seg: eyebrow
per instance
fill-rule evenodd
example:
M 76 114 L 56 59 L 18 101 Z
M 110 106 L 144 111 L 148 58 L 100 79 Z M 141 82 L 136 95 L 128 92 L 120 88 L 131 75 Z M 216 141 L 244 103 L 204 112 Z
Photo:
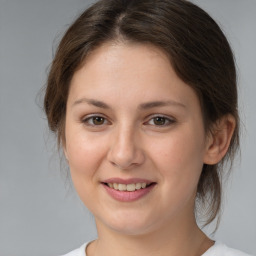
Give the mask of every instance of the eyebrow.
M 146 103 L 142 103 L 139 107 L 141 109 L 148 109 L 157 107 L 172 106 L 176 106 L 185 108 L 187 107 L 183 104 L 179 102 L 171 100 L 166 100 L 168 101 L 154 101 Z
M 176 106 L 184 108 L 186 108 L 187 107 L 183 104 L 179 102 L 171 100 L 166 100 L 168 101 L 156 101 L 148 102 L 140 104 L 138 108 L 144 110 L 153 108 L 158 107 L 172 106 Z M 76 100 L 72 105 L 72 107 L 82 103 L 86 103 L 93 106 L 104 109 L 113 109 L 109 105 L 102 101 L 97 100 L 93 99 L 81 98 L 83 99 Z
M 111 109 L 111 107 L 107 104 L 101 101 L 93 99 L 82 98 L 82 99 L 77 100 L 72 104 L 72 108 L 73 107 L 79 104 L 83 103 L 87 103 L 87 104 L 95 106 L 100 108 L 107 109 Z

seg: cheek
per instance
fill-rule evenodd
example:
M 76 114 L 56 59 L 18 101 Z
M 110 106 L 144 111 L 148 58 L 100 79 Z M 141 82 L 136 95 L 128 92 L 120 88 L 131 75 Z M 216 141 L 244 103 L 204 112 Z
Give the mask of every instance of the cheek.
M 92 178 L 95 178 L 96 171 L 102 160 L 104 156 L 104 151 L 105 153 L 104 147 L 100 146 L 93 138 L 93 136 L 86 136 L 83 131 L 81 132 L 79 131 L 75 133 L 67 132 L 66 141 L 66 152 L 71 173 L 72 178 L 75 185 L 76 185 L 78 179 L 80 183 L 85 182 L 92 181 Z
M 190 190 L 195 188 L 197 184 L 203 166 L 204 146 L 202 135 L 199 133 L 188 131 L 182 131 L 174 134 L 168 138 L 165 139 L 163 143 L 156 141 L 154 144 L 155 156 L 155 161 L 159 167 L 161 174 L 163 178 L 169 185 L 174 187 L 181 192 L 182 189 L 190 188 Z
M 90 209 L 97 197 L 94 198 L 90 196 L 94 190 L 96 185 L 98 181 L 97 176 L 98 175 L 97 170 L 103 158 L 104 154 L 104 148 L 100 147 L 98 143 L 90 138 L 85 136 L 83 132 L 79 133 L 81 134 L 77 133 L 71 135 L 67 133 L 66 140 L 66 149 L 68 157 L 68 163 L 70 168 L 70 172 L 73 184 L 80 198 L 86 206 Z

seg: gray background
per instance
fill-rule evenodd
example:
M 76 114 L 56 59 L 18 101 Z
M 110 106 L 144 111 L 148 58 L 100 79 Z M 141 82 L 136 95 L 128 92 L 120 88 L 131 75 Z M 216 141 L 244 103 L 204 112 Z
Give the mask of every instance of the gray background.
M 59 157 L 56 149 L 54 137 L 48 132 L 44 114 L 36 104 L 40 99 L 38 92 L 45 82 L 48 67 L 52 58 L 52 53 L 60 37 L 73 19 L 88 5 L 89 1 L 73 0 L 0 0 L 0 256 L 51 256 L 64 253 L 95 237 L 96 233 L 93 223 L 93 218 L 78 199 L 71 185 L 67 181 L 64 167 L 59 164 Z M 241 141 L 242 152 L 241 161 L 234 166 L 232 177 L 226 186 L 225 209 L 220 227 L 214 238 L 223 241 L 231 246 L 256 255 L 256 172 L 254 163 L 256 158 L 255 148 L 256 144 L 256 103 L 255 99 L 256 91 L 255 79 L 256 67 L 256 0 L 198 0 L 194 1 L 206 10 L 219 22 L 226 33 L 235 52 L 239 73 L 241 116 L 245 127 Z M 211 229 L 205 231 L 210 233 Z

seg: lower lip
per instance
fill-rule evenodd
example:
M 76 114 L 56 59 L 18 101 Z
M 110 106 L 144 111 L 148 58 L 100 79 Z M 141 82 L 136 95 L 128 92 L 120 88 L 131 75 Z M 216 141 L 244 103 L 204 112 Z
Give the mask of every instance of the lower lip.
M 152 190 L 155 185 L 156 184 L 153 184 L 143 189 L 141 189 L 129 192 L 127 191 L 122 191 L 116 190 L 104 184 L 103 185 L 109 195 L 116 200 L 123 202 L 130 202 L 135 201 L 145 196 Z

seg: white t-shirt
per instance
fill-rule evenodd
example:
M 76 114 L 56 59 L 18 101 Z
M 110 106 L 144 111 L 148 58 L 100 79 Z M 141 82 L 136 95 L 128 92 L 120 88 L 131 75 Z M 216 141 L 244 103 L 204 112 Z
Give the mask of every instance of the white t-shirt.
M 247 254 L 237 250 L 228 247 L 224 244 L 220 242 L 215 242 L 215 244 L 206 251 L 202 256 L 251 256 Z M 63 255 L 64 256 L 86 256 L 86 248 L 89 243 L 86 243 L 79 248 L 67 254 Z

